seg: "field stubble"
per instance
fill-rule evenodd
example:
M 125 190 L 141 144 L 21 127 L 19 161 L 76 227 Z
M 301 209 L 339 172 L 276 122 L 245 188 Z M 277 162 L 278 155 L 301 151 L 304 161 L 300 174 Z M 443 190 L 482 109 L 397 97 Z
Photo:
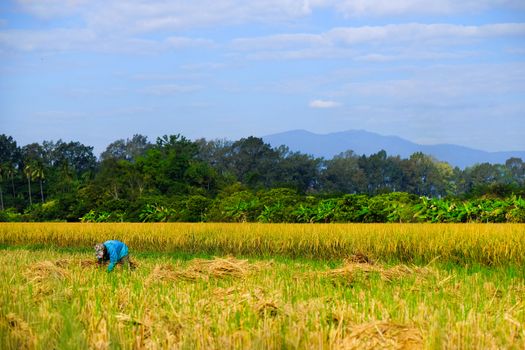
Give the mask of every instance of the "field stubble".
M 4 251 L 0 258 L 0 280 L 3 287 L 0 293 L 0 347 L 4 349 L 86 348 L 97 349 L 123 348 L 128 349 L 392 349 L 521 349 L 525 347 L 525 286 L 523 277 L 510 277 L 506 268 L 491 269 L 483 268 L 476 272 L 430 264 L 426 266 L 392 265 L 348 260 L 332 268 L 326 263 L 288 260 L 284 261 L 236 259 L 230 256 L 219 258 L 181 261 L 143 256 L 137 259 L 141 267 L 133 272 L 120 268 L 110 275 L 94 263 L 88 254 L 48 251 L 15 250 Z
M 118 349 L 496 349 L 525 349 L 525 279 L 523 266 L 525 237 L 523 225 L 233 225 L 197 224 L 134 225 L 0 224 L 0 243 L 5 247 L 0 257 L 0 349 Z M 128 243 L 140 268 L 133 271 L 119 269 L 110 274 L 96 264 L 91 253 L 71 252 L 71 246 L 89 250 L 92 243 L 110 238 L 122 239 Z M 181 260 L 160 252 L 183 252 L 189 260 Z M 25 250 L 22 245 L 39 245 L 39 249 Z M 216 254 L 221 257 L 202 259 L 203 254 Z

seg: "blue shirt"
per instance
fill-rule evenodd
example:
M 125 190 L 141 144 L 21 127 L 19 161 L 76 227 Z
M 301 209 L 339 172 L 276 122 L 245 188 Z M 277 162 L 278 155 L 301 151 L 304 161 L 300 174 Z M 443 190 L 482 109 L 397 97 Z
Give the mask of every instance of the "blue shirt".
M 108 267 L 108 272 L 110 272 L 115 268 L 116 263 L 124 257 L 128 255 L 128 249 L 127 245 L 120 241 L 116 240 L 110 240 L 103 243 L 107 250 L 109 257 L 110 263 Z

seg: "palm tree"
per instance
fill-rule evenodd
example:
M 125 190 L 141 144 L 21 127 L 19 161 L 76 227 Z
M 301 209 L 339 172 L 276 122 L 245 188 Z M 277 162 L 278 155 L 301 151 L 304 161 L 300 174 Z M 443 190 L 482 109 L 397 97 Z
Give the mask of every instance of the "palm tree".
M 45 178 L 44 169 L 42 164 L 37 164 L 35 168 L 32 173 L 33 178 L 38 179 L 40 184 L 40 190 L 41 198 L 41 202 L 44 203 L 43 184 L 43 179 Z
M 8 163 L 4 163 L 4 167 L 5 173 L 11 180 L 12 194 L 14 199 L 15 197 L 16 199 L 16 192 L 14 184 L 14 176 L 16 172 L 16 170 L 13 166 L 13 165 Z
M 61 164 L 60 169 L 60 174 L 62 179 L 63 187 L 63 192 L 65 193 L 69 192 L 70 188 L 70 185 L 73 179 L 73 175 L 71 167 L 69 166 L 69 162 L 66 160 Z
M 31 185 L 31 179 L 33 171 L 33 167 L 31 164 L 27 164 L 24 169 L 24 172 L 27 178 L 28 184 L 28 188 L 30 205 L 32 205 Z

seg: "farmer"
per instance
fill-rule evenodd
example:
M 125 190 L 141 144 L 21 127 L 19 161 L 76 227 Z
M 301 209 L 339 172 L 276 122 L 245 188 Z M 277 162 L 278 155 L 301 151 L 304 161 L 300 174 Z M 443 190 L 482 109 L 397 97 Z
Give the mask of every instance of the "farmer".
M 110 262 L 107 271 L 110 272 L 112 271 L 117 263 L 120 263 L 129 268 L 131 267 L 128 253 L 128 249 L 127 245 L 120 241 L 116 240 L 109 240 L 103 243 L 99 243 L 95 245 L 96 256 L 99 264 L 109 261 Z

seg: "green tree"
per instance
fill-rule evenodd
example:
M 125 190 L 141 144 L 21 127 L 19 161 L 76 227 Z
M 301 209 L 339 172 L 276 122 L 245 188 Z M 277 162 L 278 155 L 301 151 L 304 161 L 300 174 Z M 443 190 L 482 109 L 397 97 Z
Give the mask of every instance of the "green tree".
M 326 192 L 336 194 L 343 194 L 362 193 L 367 191 L 367 181 L 365 173 L 359 166 L 359 157 L 355 155 L 353 151 L 346 151 L 325 162 L 325 168 L 322 174 L 321 182 L 323 190 Z
M 276 178 L 276 170 L 278 170 L 279 153 L 271 148 L 270 145 L 264 143 L 262 139 L 251 136 L 250 137 L 241 139 L 233 143 L 229 149 L 226 157 L 228 165 L 228 169 L 234 174 L 239 181 L 253 189 L 264 188 L 270 188 L 274 179 Z
M 24 168 L 24 174 L 26 175 L 28 188 L 29 202 L 31 206 L 32 204 L 32 198 L 31 181 L 34 169 L 32 165 L 33 164 L 26 164 Z
M 314 191 L 319 187 L 319 183 L 321 163 L 321 159 L 297 152 L 291 152 L 287 147 L 281 146 L 276 150 L 278 153 L 277 163 L 272 169 L 272 179 L 270 185 L 272 187 L 287 187 L 295 190 L 301 193 L 305 193 L 309 191 Z
M 505 161 L 505 166 L 508 170 L 511 177 L 511 182 L 516 184 L 518 186 L 525 186 L 525 164 L 521 158 L 513 157 Z
M 166 135 L 157 139 L 156 144 L 146 152 L 146 155 L 138 160 L 139 166 L 143 169 L 145 177 L 157 190 L 160 194 L 167 195 L 182 194 L 187 193 L 189 187 L 185 177 L 186 173 L 196 156 L 198 150 L 195 144 L 181 135 Z
M 101 159 L 102 161 L 110 159 L 119 160 L 125 160 L 133 163 L 140 157 L 144 156 L 148 150 L 153 146 L 147 139 L 147 137 L 139 134 L 135 134 L 131 139 L 120 139 L 111 143 L 101 155 Z
M 32 177 L 39 180 L 41 198 L 41 202 L 44 203 L 43 181 L 45 177 L 44 166 L 44 165 L 40 163 L 39 164 L 35 164 L 33 171 Z
M 0 163 L 0 210 L 2 211 L 6 208 L 4 207 L 3 190 L 3 186 L 2 188 L 4 177 L 5 179 L 5 170 L 3 166 L 4 165 Z
M 4 163 L 4 166 L 5 172 L 7 176 L 11 181 L 10 180 L 11 184 L 12 194 L 13 199 L 16 198 L 16 192 L 14 180 L 17 170 L 12 164 Z
M 431 157 L 420 152 L 417 152 L 411 155 L 409 159 L 403 162 L 403 182 L 405 191 L 422 196 L 440 196 L 448 194 L 451 189 L 450 182 L 453 172 L 452 168 L 446 163 L 440 162 Z
M 365 174 L 367 185 L 366 192 L 371 195 L 384 192 L 386 190 L 385 186 L 387 174 L 386 172 L 388 168 L 386 165 L 387 161 L 387 155 L 386 151 L 382 150 L 377 153 L 373 154 L 368 157 L 364 155 L 359 158 L 358 162 L 359 166 Z

